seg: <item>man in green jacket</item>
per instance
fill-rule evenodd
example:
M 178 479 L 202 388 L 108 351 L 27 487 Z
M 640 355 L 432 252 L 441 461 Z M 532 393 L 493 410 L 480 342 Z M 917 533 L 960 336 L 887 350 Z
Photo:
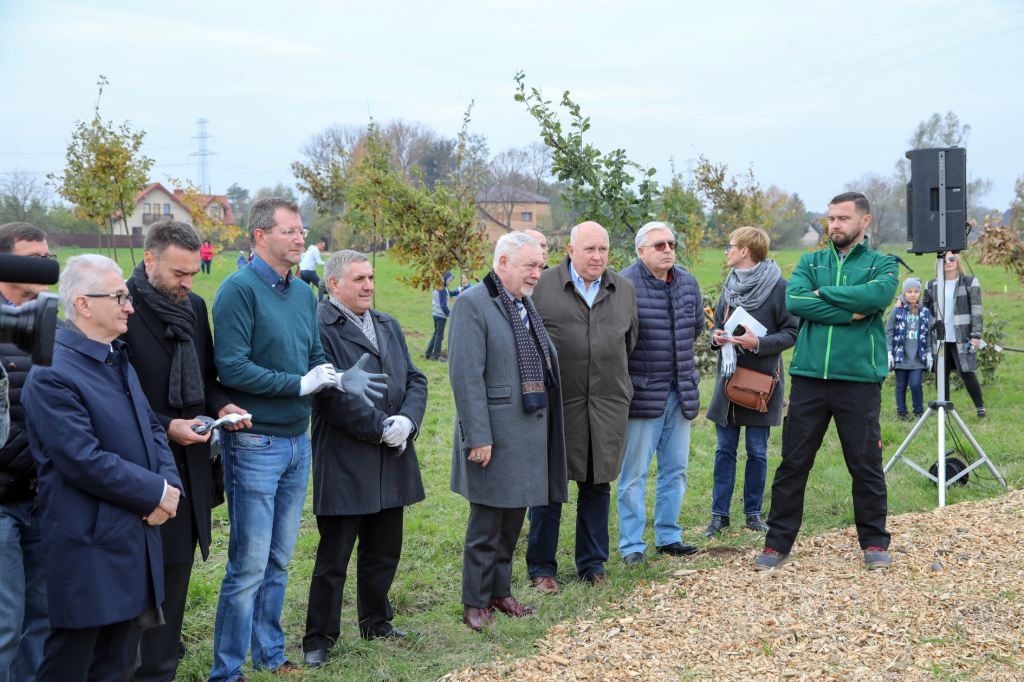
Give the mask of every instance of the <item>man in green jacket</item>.
M 886 530 L 887 494 L 882 462 L 880 424 L 881 384 L 888 371 L 883 314 L 895 295 L 899 277 L 895 258 L 870 249 L 864 232 L 871 220 L 869 201 L 862 193 L 848 192 L 831 199 L 828 215 L 830 247 L 803 255 L 789 281 L 785 298 L 790 312 L 801 318 L 797 341 L 790 367 L 791 383 L 789 409 L 783 428 L 782 462 L 775 473 L 765 549 L 755 562 L 754 570 L 770 570 L 787 562 L 802 521 L 804 493 L 809 473 L 830 421 L 834 418 L 846 463 L 853 480 L 852 493 L 857 531 L 867 569 L 887 568 L 890 536 Z

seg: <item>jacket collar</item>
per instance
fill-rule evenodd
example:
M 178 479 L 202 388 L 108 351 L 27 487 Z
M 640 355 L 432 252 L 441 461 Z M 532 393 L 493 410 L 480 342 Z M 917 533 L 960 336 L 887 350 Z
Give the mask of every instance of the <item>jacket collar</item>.
M 97 361 L 103 362 L 110 354 L 112 346 L 115 353 L 124 351 L 130 358 L 130 350 L 127 344 L 119 339 L 115 339 L 110 345 L 90 339 L 82 334 L 73 331 L 66 326 L 56 332 L 55 341 L 63 345 Z
M 135 297 L 134 314 L 139 316 L 149 330 L 172 358 L 175 350 L 170 340 L 166 336 L 167 325 L 163 323 L 138 292 L 138 288 L 133 276 L 127 280 L 128 289 Z
M 671 270 L 672 282 L 667 283 L 663 280 L 657 278 L 641 260 L 637 260 L 637 264 L 642 277 L 649 282 L 656 282 L 662 285 L 668 284 L 669 285 L 677 280 L 680 274 L 684 271 L 682 267 L 678 265 L 673 265 Z
M 383 360 L 390 338 L 390 333 L 381 318 L 382 313 L 373 309 L 367 311 L 375 322 L 378 348 L 374 348 L 362 330 L 351 324 L 348 318 L 336 307 L 325 298 L 318 305 L 318 312 L 325 325 L 336 330 L 341 338 L 361 346 L 371 353 L 375 354 Z
M 570 269 L 571 263 L 569 256 L 565 256 L 560 264 L 555 269 L 558 275 L 563 291 L 567 288 L 575 289 L 575 284 L 572 278 Z M 595 297 L 594 304 L 606 297 L 615 290 L 616 286 L 611 270 L 607 268 L 601 277 L 599 290 Z

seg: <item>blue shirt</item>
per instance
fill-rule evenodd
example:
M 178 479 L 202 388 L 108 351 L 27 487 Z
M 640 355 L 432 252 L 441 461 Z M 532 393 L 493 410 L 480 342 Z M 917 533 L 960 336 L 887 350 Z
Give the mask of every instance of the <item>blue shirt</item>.
M 257 254 L 250 263 L 267 283 L 282 294 L 287 294 L 291 281 L 295 278 L 290 268 L 287 275 L 283 277 L 268 264 Z
M 588 289 L 582 277 L 577 274 L 570 260 L 570 276 L 577 290 L 582 295 L 588 306 L 592 308 L 598 293 L 601 287 L 601 276 L 593 281 Z

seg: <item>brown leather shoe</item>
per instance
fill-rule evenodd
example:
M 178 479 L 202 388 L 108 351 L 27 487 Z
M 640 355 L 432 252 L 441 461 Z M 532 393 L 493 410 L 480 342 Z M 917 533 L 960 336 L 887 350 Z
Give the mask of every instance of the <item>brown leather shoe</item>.
M 530 579 L 534 588 L 543 593 L 557 594 L 559 591 L 559 586 L 552 576 L 543 576 L 541 577 L 537 577 Z
M 304 674 L 300 666 L 293 662 L 287 660 L 272 673 L 276 676 L 291 675 L 299 674 L 298 675 Z
M 603 586 L 606 582 L 606 573 L 592 573 L 584 576 L 583 581 L 592 586 Z
M 511 596 L 500 599 L 492 598 L 489 604 L 491 610 L 499 610 L 513 617 L 521 617 L 529 615 L 535 611 L 535 607 L 531 606 L 522 605 L 517 602 L 514 597 Z
M 493 617 L 488 609 L 483 609 L 466 606 L 463 613 L 462 620 L 466 624 L 472 629 L 477 632 L 481 631 L 483 627 L 493 623 Z

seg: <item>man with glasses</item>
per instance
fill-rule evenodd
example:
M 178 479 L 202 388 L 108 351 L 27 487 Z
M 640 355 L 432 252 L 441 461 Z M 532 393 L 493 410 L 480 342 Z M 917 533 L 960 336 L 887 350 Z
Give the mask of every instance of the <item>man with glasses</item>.
M 697 552 L 697 546 L 683 544 L 678 518 L 686 487 L 691 421 L 698 415 L 700 399 L 694 353 L 695 340 L 705 330 L 704 312 L 698 283 L 693 275 L 675 264 L 677 243 L 671 230 L 664 223 L 650 222 L 636 233 L 635 246 L 640 260 L 621 272 L 635 285 L 639 323 L 636 345 L 628 361 L 629 374 L 634 388 L 626 434 L 626 451 L 618 484 L 619 550 L 626 564 L 631 566 L 645 561 L 645 499 L 647 476 L 652 456 L 657 452 L 657 475 L 654 530 L 656 551 L 673 556 L 682 556 Z
M 12 343 L 0 344 L 0 363 L 9 376 L 10 410 L 10 426 L 6 441 L 0 441 L 0 680 L 20 680 L 33 678 L 42 658 L 44 642 L 48 627 L 46 598 L 36 488 L 36 475 L 20 395 L 32 366 L 31 355 L 19 349 Z M 0 227 L 0 253 L 51 259 L 44 230 L 27 223 L 10 223 Z M 0 305 L 22 306 L 49 289 L 44 285 L 0 282 Z M 58 318 L 58 328 L 64 325 Z
M 163 428 L 150 407 L 129 359 L 127 345 L 117 337 L 125 333 L 133 305 L 119 265 L 102 256 L 91 254 L 69 258 L 60 277 L 59 296 L 68 324 L 56 334 L 52 367 L 33 367 L 22 395 L 31 447 L 37 469 L 43 551 L 50 627 L 36 681 L 43 682 L 74 680 L 122 680 L 133 654 L 134 631 L 154 626 L 162 621 L 160 606 L 164 600 L 162 543 L 158 526 L 175 515 L 182 486 Z
M 315 314 L 316 298 L 308 285 L 294 286 L 292 270 L 304 253 L 304 236 L 298 205 L 273 196 L 256 202 L 250 210 L 248 228 L 256 251 L 250 266 L 233 272 L 219 288 L 213 305 L 216 368 L 222 385 L 226 387 L 232 403 L 243 405 L 252 415 L 252 428 L 228 434 L 222 445 L 226 497 L 231 527 L 227 566 L 219 597 L 214 638 L 214 661 L 210 682 L 225 682 L 242 679 L 241 667 L 251 646 L 254 670 L 268 670 L 279 675 L 301 673 L 301 668 L 284 657 L 285 638 L 280 621 L 284 601 L 288 567 L 295 547 L 309 478 L 311 451 L 308 433 L 312 394 L 331 387 L 354 395 L 379 397 L 385 388 L 382 375 L 370 375 L 360 370 L 367 357 L 342 374 L 325 361 Z

